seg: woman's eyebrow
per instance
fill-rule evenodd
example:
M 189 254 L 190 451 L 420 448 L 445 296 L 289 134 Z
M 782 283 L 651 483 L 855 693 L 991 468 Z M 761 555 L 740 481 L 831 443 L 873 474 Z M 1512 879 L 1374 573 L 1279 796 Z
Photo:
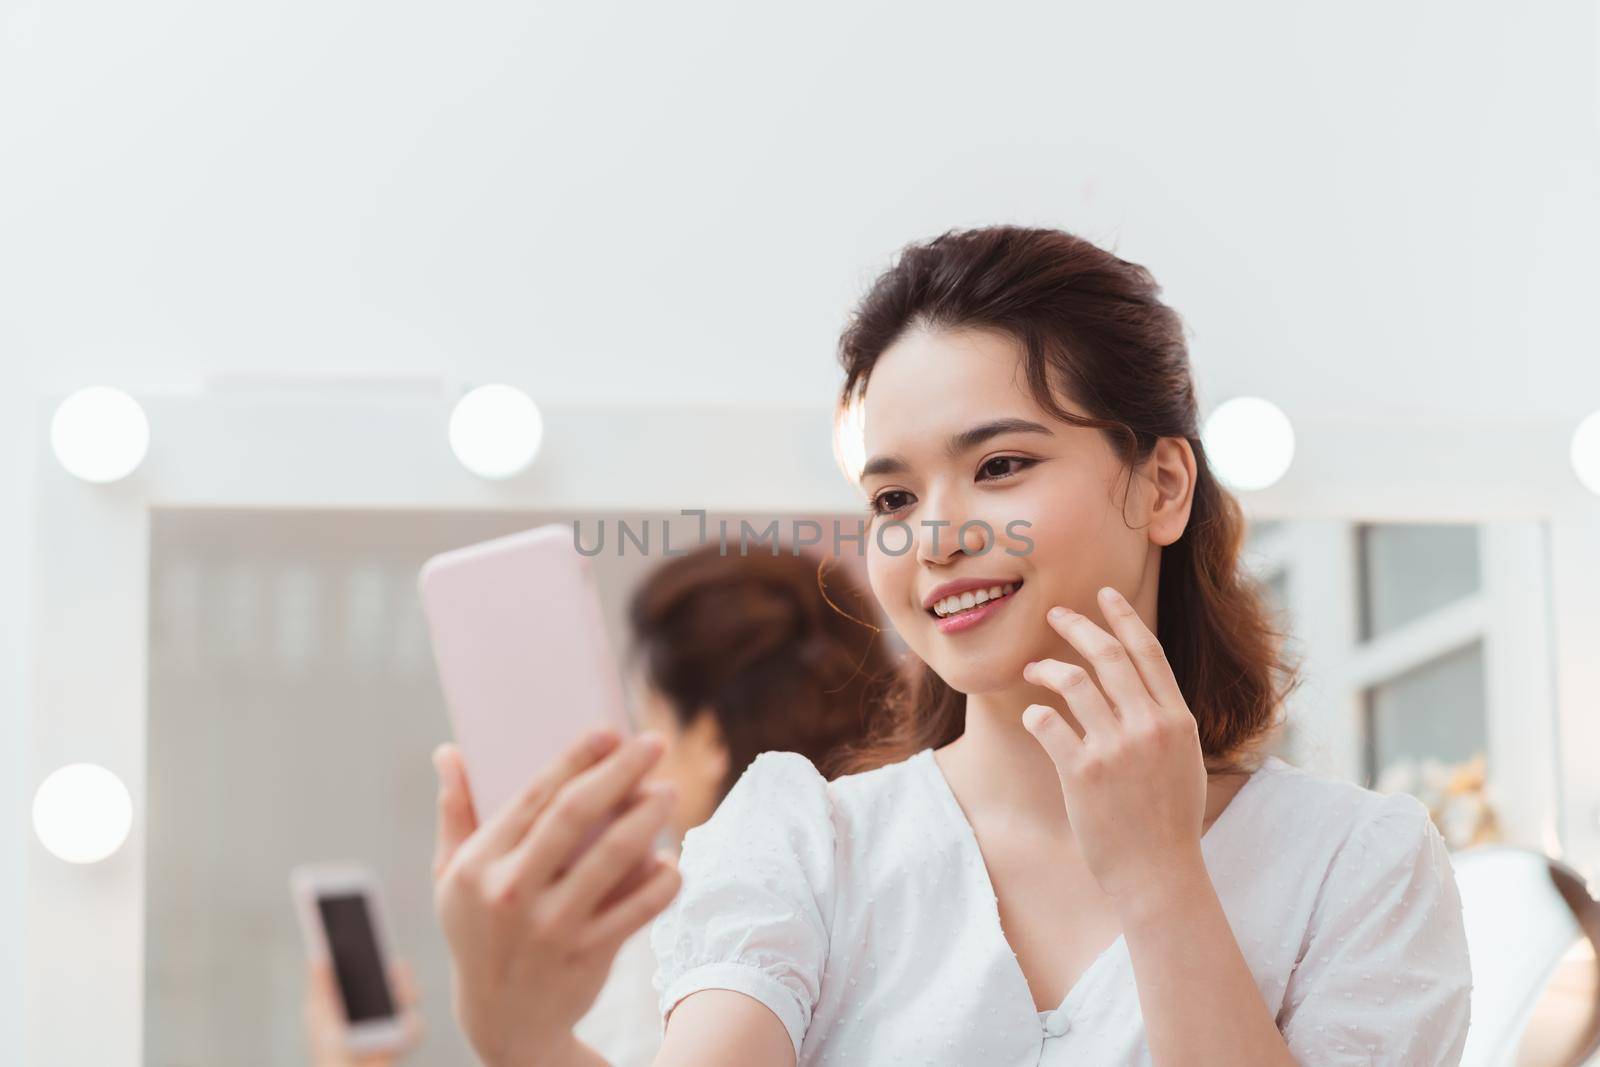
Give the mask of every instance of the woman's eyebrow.
M 1027 419 L 1011 417 L 989 421 L 952 435 L 946 442 L 945 453 L 948 458 L 953 459 L 995 437 L 1007 433 L 1030 433 L 1050 435 L 1052 431 L 1047 426 Z M 900 457 L 893 454 L 872 457 L 862 468 L 859 477 L 863 479 L 872 476 L 904 473 L 909 465 Z

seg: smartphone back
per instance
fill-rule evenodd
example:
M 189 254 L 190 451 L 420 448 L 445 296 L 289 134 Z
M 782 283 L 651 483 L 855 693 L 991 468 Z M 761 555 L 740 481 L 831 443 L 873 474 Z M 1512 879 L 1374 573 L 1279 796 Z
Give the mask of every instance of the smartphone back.
M 487 820 L 589 729 L 606 724 L 624 735 L 630 731 L 621 682 L 611 651 L 590 561 L 575 548 L 571 527 L 558 523 L 447 552 L 427 560 L 420 573 L 419 585 L 446 704 L 466 766 L 475 809 L 480 822 Z

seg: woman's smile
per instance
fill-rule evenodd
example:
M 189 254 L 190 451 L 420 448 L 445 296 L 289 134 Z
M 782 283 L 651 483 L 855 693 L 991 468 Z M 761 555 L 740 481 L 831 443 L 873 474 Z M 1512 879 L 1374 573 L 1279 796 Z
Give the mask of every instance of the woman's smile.
M 934 589 L 924 600 L 924 609 L 941 633 L 952 634 L 969 630 L 997 614 L 1022 586 L 1022 580 L 977 578 L 946 583 Z

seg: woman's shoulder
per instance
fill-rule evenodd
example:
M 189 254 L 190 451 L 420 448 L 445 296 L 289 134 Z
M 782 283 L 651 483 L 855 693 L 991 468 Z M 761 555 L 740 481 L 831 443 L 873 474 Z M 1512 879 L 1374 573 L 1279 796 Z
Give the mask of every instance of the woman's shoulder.
M 687 831 L 684 841 L 686 850 L 695 841 L 717 839 L 736 844 L 762 843 L 770 846 L 782 840 L 799 841 L 831 840 L 832 807 L 826 780 L 806 756 L 795 752 L 772 750 L 759 753 L 745 768 L 707 821 Z
M 1449 852 L 1424 803 L 1406 792 L 1385 793 L 1315 770 L 1277 761 L 1272 777 L 1286 819 L 1282 852 L 1257 854 L 1274 856 L 1271 873 L 1259 880 L 1260 893 L 1240 913 L 1273 924 L 1272 931 L 1298 930 L 1300 937 L 1260 939 L 1292 948 L 1293 956 L 1279 958 L 1275 972 L 1285 984 L 1277 1022 L 1297 1062 L 1338 1061 L 1348 1045 L 1382 1047 L 1395 1063 L 1456 1064 L 1470 1020 L 1471 970 L 1460 897 Z M 1374 984 L 1386 984 L 1383 996 L 1373 1005 Z M 1285 914 L 1294 914 L 1298 922 L 1285 925 Z M 1285 899 L 1293 904 L 1292 913 L 1282 910 Z
M 909 757 L 869 769 L 826 778 L 809 758 L 797 752 L 774 750 L 761 753 L 751 761 L 722 803 L 734 807 L 765 804 L 786 798 L 794 802 L 786 813 L 797 817 L 816 816 L 823 807 L 834 818 L 849 819 L 915 787 L 919 761 L 927 758 L 931 752 L 925 749 Z
M 1403 792 L 1383 793 L 1313 766 L 1297 765 L 1272 754 L 1265 759 L 1258 774 L 1262 775 L 1264 802 L 1258 809 L 1262 814 L 1252 822 L 1281 841 L 1298 841 L 1328 861 L 1353 850 L 1367 852 L 1382 844 L 1406 852 L 1432 847 L 1438 834 L 1425 805 L 1415 796 Z
M 760 752 L 745 768 L 723 802 L 739 797 L 767 796 L 772 793 L 789 791 L 811 794 L 826 793 L 827 781 L 809 758 L 798 752 L 778 750 Z
M 1399 813 L 1426 814 L 1426 807 L 1414 796 L 1404 792 L 1384 793 L 1335 775 L 1314 765 L 1292 763 L 1276 755 L 1268 755 L 1263 762 L 1261 772 L 1296 810 L 1325 809 L 1356 820 Z
M 923 779 L 919 776 L 923 763 L 932 757 L 932 749 L 922 749 L 912 755 L 865 770 L 836 776 L 829 784 L 830 792 L 840 806 L 852 810 L 877 803 L 902 794 L 917 787 Z
M 827 782 L 805 755 L 773 750 L 753 758 L 708 820 L 686 832 L 678 861 L 683 886 L 652 924 L 650 938 L 658 966 L 653 981 L 663 1019 L 680 999 L 703 988 L 735 989 L 764 1003 L 782 1020 L 798 1054 L 820 988 L 827 957 L 836 883 L 835 829 Z
M 910 811 L 928 807 L 933 798 L 918 762 L 931 756 L 929 750 L 872 769 L 826 778 L 810 759 L 798 752 L 774 750 L 761 753 L 751 761 L 707 822 L 688 831 L 684 841 L 685 854 L 747 855 L 753 852 L 785 852 L 830 853 L 853 871 L 895 862 L 906 847 L 901 841 Z M 931 832 L 930 819 L 910 818 L 925 833 Z

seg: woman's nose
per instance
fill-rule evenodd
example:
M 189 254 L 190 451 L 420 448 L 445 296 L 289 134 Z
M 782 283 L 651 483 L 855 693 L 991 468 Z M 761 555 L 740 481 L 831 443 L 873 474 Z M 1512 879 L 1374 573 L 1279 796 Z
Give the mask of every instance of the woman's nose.
M 969 511 L 958 499 L 950 497 L 935 506 L 919 509 L 915 532 L 918 562 L 941 565 L 963 553 L 975 555 L 984 553 L 993 534 L 982 521 L 971 515 Z

